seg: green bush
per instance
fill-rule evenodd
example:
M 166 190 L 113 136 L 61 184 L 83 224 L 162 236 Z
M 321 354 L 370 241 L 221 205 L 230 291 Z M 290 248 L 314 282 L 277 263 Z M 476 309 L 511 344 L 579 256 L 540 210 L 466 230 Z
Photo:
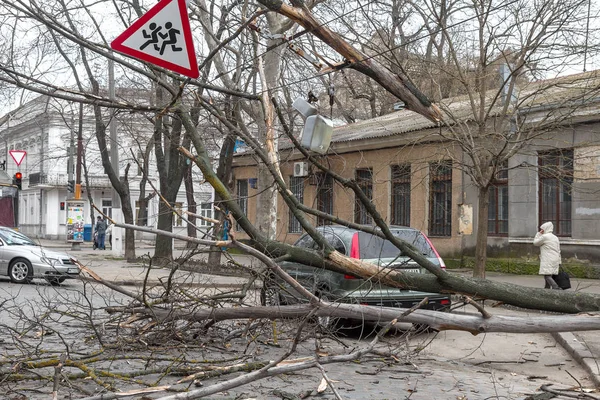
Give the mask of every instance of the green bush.
M 539 270 L 539 260 L 535 259 L 516 259 L 494 258 L 487 258 L 486 271 L 524 275 L 537 275 Z M 573 260 L 567 260 L 563 262 L 563 267 L 571 277 L 583 278 L 600 279 L 600 267 Z M 465 257 L 461 259 L 445 259 L 446 266 L 449 270 L 456 269 L 473 269 L 475 262 L 474 257 Z

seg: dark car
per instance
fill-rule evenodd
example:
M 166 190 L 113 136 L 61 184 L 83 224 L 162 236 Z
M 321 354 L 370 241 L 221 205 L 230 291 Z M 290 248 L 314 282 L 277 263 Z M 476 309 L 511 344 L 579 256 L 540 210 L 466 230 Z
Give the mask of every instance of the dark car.
M 307 289 L 322 298 L 349 303 L 375 306 L 411 308 L 428 296 L 428 303 L 422 308 L 434 310 L 450 309 L 451 298 L 444 294 L 407 290 L 384 286 L 376 282 L 298 263 L 282 262 L 280 266 Z M 415 273 L 430 273 L 404 254 L 389 241 L 369 233 L 338 225 L 331 225 L 316 228 L 337 251 L 347 256 L 385 267 Z M 444 262 L 426 235 L 417 229 L 399 226 L 390 226 L 391 232 L 397 237 L 413 246 L 430 261 L 442 269 L 446 268 Z M 289 304 L 297 303 L 301 296 L 279 279 L 266 279 L 261 294 L 262 305 Z M 305 234 L 294 244 L 296 246 L 317 251 L 319 247 L 309 235 Z

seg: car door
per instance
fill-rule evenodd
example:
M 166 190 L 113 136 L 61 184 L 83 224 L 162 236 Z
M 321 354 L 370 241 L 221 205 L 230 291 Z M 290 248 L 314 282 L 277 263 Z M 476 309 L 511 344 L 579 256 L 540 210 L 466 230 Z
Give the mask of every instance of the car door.
M 7 275 L 8 271 L 8 262 L 7 258 L 6 245 L 2 240 L 0 237 L 0 275 Z

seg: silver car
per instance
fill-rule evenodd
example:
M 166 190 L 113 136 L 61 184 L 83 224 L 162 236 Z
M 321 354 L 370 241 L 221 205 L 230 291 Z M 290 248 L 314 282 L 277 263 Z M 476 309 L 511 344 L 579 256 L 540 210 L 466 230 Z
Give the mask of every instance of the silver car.
M 80 271 L 77 265 L 73 263 L 70 255 L 45 249 L 26 236 L 10 228 L 0 227 L 0 276 L 4 275 L 9 277 L 13 283 L 29 283 L 34 278 L 43 278 L 53 285 L 58 285 L 68 278 L 78 277 Z

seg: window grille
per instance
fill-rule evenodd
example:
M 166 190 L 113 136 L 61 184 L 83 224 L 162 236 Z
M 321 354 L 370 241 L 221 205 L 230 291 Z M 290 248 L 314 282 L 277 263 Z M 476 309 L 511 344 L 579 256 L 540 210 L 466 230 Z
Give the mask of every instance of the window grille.
M 410 226 L 411 198 L 411 166 L 407 164 L 408 165 L 392 165 L 391 168 L 391 209 L 391 224 L 395 225 Z
M 539 182 L 539 225 L 545 222 L 553 222 L 554 228 L 554 233 L 559 236 L 570 236 L 572 232 L 572 196 L 573 174 L 573 149 L 562 149 L 548 152 L 543 152 L 539 153 L 538 162 L 539 168 L 538 172 Z
M 452 200 L 452 165 L 450 160 L 430 164 L 430 183 L 429 236 L 451 236 Z
M 243 213 L 247 216 L 248 206 L 248 179 L 243 179 L 241 180 L 237 180 L 236 184 L 237 202 Z M 236 221 L 236 230 L 238 231 L 242 229 Z
M 333 179 L 330 174 L 321 173 L 317 173 L 315 178 L 317 186 L 317 210 L 327 214 L 333 215 Z M 327 225 L 331 225 L 331 221 L 320 216 L 317 216 L 317 226 Z
M 369 167 L 365 169 L 357 169 L 355 177 L 357 184 L 361 190 L 369 200 L 372 200 L 373 194 L 373 176 L 372 171 Z M 372 216 L 368 212 L 365 206 L 357 196 L 355 199 L 355 204 L 354 217 L 355 223 L 362 224 L 372 224 Z
M 290 177 L 290 181 L 289 186 L 292 193 L 295 196 L 299 203 L 303 204 L 304 196 L 304 177 Z M 302 233 L 302 227 L 298 219 L 294 215 L 291 210 L 289 210 L 288 231 L 290 233 Z

